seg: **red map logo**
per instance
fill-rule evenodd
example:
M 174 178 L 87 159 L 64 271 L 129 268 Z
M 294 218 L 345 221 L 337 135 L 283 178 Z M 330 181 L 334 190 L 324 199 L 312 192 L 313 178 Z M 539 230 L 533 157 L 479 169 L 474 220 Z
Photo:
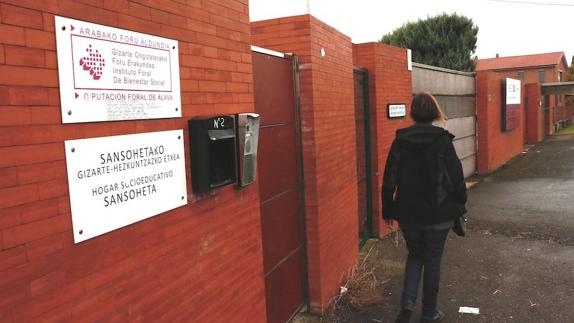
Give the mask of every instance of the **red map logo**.
M 79 62 L 80 66 L 82 66 L 84 70 L 89 72 L 92 76 L 94 80 L 99 80 L 103 73 L 103 68 L 105 65 L 105 61 L 102 56 L 97 49 L 92 49 L 92 45 L 90 45 L 86 50 L 87 53 L 86 56 L 82 57 Z

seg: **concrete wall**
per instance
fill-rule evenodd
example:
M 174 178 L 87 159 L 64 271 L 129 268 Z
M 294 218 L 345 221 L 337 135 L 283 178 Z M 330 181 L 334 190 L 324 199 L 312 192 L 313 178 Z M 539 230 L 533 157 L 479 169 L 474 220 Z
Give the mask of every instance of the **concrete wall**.
M 475 96 L 475 86 L 474 73 L 462 72 L 433 66 L 417 63 L 413 63 L 412 79 L 413 91 L 415 93 L 426 91 L 436 95 L 463 96 L 468 95 Z
M 413 93 L 425 92 L 429 92 L 435 96 L 441 107 L 449 119 L 446 128 L 455 135 L 454 144 L 458 155 L 463 165 L 464 173 L 466 177 L 470 176 L 475 173 L 476 169 L 476 104 L 476 89 L 474 73 L 462 72 L 417 63 L 413 63 L 412 79 L 413 87 Z

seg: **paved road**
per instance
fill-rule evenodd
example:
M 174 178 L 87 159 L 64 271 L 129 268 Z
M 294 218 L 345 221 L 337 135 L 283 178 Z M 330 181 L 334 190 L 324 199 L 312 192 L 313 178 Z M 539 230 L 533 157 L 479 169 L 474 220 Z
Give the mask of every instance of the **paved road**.
M 460 238 L 451 234 L 447 243 L 441 281 L 440 306 L 447 314 L 446 322 L 472 322 L 569 323 L 574 322 L 574 136 L 553 138 L 532 148 L 519 156 L 495 173 L 482 179 L 469 193 L 469 238 Z M 403 241 L 397 246 L 390 237 L 381 243 L 369 258 L 372 263 L 383 268 L 379 271 L 379 278 L 388 280 L 383 287 L 384 298 L 380 304 L 352 315 L 346 322 L 393 322 L 398 309 L 398 300 L 401 288 L 403 264 L 406 254 Z M 480 315 L 458 314 L 459 306 L 480 307 Z M 411 321 L 418 322 L 419 314 Z
M 527 152 L 515 159 L 493 175 L 485 178 L 470 194 L 469 209 L 473 218 L 475 227 L 484 228 L 509 236 L 524 236 L 539 240 L 551 239 L 565 245 L 574 246 L 574 136 L 557 136 L 532 148 Z

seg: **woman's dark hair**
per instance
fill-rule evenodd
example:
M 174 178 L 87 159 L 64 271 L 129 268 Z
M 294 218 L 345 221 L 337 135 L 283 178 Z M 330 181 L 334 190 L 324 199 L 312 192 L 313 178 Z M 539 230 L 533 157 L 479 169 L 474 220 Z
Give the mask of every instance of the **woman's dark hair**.
M 413 98 L 411 106 L 411 117 L 415 122 L 424 123 L 429 123 L 441 119 L 446 119 L 443 114 L 438 103 L 434 97 L 428 93 L 424 92 L 416 94 Z

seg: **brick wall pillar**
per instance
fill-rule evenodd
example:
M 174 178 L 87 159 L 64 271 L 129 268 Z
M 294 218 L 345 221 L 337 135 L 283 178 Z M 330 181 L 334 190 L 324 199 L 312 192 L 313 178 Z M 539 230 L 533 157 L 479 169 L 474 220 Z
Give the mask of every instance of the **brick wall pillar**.
M 526 93 L 525 92 L 527 111 L 526 110 L 527 117 L 526 115 L 527 143 L 530 144 L 535 144 L 539 142 L 544 138 L 543 129 L 543 111 L 541 108 L 541 88 L 539 83 L 533 83 L 525 85 Z
M 300 67 L 300 97 L 305 185 L 308 273 L 310 305 L 312 310 L 321 311 L 326 308 L 331 298 L 338 293 L 340 284 L 356 263 L 358 254 L 358 232 L 355 121 L 352 46 L 350 38 L 344 35 L 310 15 L 304 15 L 256 22 L 252 23 L 252 44 L 277 51 L 293 53 L 299 57 Z
M 380 43 L 366 43 L 353 45 L 353 59 L 355 65 L 367 69 L 369 77 L 369 90 L 371 130 L 371 142 L 373 173 L 372 181 L 373 193 L 373 221 L 376 234 L 382 237 L 395 229 L 385 225 L 382 219 L 381 188 L 384 169 L 389 151 L 397 129 L 407 127 L 412 124 L 409 114 L 412 97 L 412 78 L 407 66 L 407 49 L 399 48 Z M 388 119 L 387 114 L 387 107 L 388 103 L 405 103 L 407 107 L 407 117 L 398 119 Z
M 524 100 L 520 106 L 521 115 L 519 116 L 521 123 L 518 128 L 508 131 L 501 131 L 502 113 L 502 81 L 505 77 L 504 74 L 491 71 L 479 71 L 476 76 L 477 106 L 477 124 L 478 147 L 477 166 L 479 174 L 483 174 L 491 172 L 497 169 L 516 155 L 521 152 L 524 146 L 524 132 L 523 128 L 525 124 L 523 115 L 524 111 Z

